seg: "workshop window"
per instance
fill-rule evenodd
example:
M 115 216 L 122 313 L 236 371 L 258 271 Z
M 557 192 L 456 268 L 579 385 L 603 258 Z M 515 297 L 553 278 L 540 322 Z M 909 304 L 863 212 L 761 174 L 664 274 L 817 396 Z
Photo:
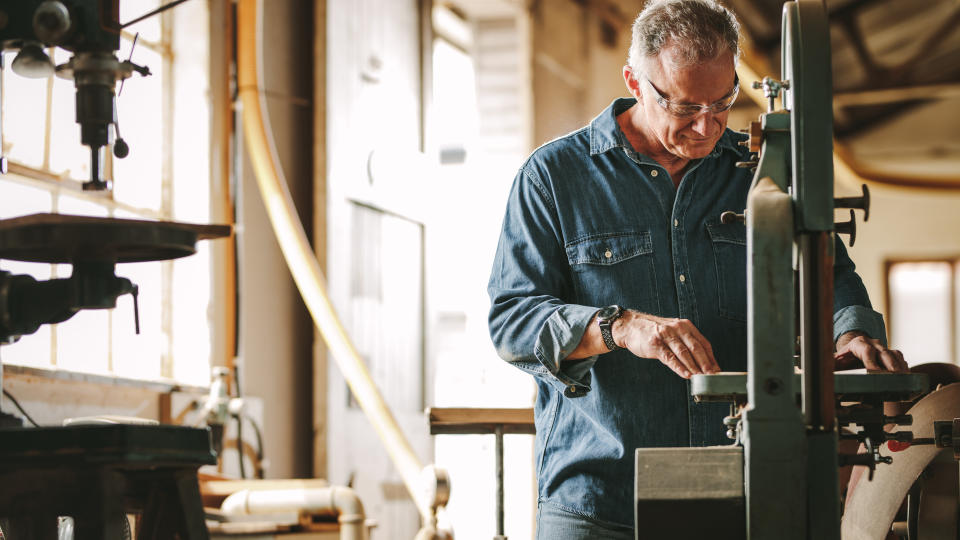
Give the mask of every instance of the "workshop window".
M 485 289 L 502 223 L 504 205 L 517 169 L 529 152 L 531 109 L 527 99 L 530 90 L 528 12 L 516 3 L 490 2 L 434 2 L 432 13 L 431 123 L 427 127 L 428 149 L 438 154 L 437 184 L 432 193 L 445 204 L 435 210 L 428 221 L 426 247 L 432 364 L 434 369 L 430 404 L 435 407 L 528 407 L 533 403 L 533 379 L 497 358 L 486 327 L 489 302 Z M 468 494 L 460 491 L 446 508 L 450 520 L 466 530 L 481 532 L 492 526 L 494 513 L 494 438 L 489 435 L 441 435 L 434 438 L 435 462 L 472 488 Z M 530 538 L 536 497 L 533 481 L 533 438 L 528 435 L 511 435 L 504 439 L 504 486 L 509 510 L 505 514 L 505 531 L 510 538 Z
M 6 54 L 3 73 L 3 147 L 10 164 L 8 174 L 0 176 L 0 219 L 42 212 L 153 220 L 157 219 L 199 223 L 210 223 L 210 164 L 209 19 L 208 2 L 188 2 L 124 29 L 117 57 L 150 67 L 151 77 L 135 75 L 116 87 L 119 131 L 131 150 L 125 159 L 114 158 L 110 147 L 104 150 L 103 177 L 113 181 L 113 192 L 83 192 L 80 185 L 90 177 L 90 149 L 80 144 L 80 129 L 75 120 L 75 90 L 73 81 L 59 78 L 27 79 L 14 74 L 9 67 L 14 54 Z M 200 241 L 197 254 L 177 261 L 118 264 L 115 273 L 139 285 L 140 335 L 135 335 L 133 301 L 129 295 L 119 297 L 116 310 L 87 310 L 58 325 L 48 325 L 0 350 L 1 362 L 149 380 L 170 379 L 186 384 L 207 385 L 209 376 L 212 322 L 208 319 L 212 276 L 209 246 Z M 41 279 L 70 276 L 70 265 L 44 265 L 2 260 L 0 269 Z M 119 21 L 129 21 L 160 6 L 161 0 L 125 0 L 120 3 Z M 70 59 L 68 50 L 48 51 L 57 65 Z
M 890 261 L 886 262 L 888 330 L 891 346 L 901 350 L 910 365 L 932 362 L 958 363 L 958 297 L 957 281 L 960 276 L 960 259 L 956 258 L 904 261 Z

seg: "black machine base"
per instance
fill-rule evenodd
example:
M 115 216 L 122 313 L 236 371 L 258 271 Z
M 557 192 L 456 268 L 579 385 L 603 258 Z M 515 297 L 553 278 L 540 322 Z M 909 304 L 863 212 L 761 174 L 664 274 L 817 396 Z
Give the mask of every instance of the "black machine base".
M 74 539 L 79 540 L 124 539 L 127 531 L 126 514 L 137 514 L 136 539 L 167 540 L 178 537 L 182 540 L 208 540 L 196 471 L 201 465 L 217 463 L 211 450 L 209 430 L 176 426 L 112 425 L 77 425 L 65 427 L 17 428 L 0 429 L 0 523 L 6 539 L 56 540 L 59 516 L 71 516 L 74 521 Z

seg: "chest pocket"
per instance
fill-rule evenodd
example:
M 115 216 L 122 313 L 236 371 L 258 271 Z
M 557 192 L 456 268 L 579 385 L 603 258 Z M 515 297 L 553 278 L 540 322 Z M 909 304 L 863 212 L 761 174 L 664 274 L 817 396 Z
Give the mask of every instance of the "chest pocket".
M 719 297 L 719 316 L 745 322 L 746 318 L 746 229 L 744 225 L 739 223 L 724 224 L 720 223 L 707 223 L 707 228 L 713 248 Z
M 649 231 L 592 234 L 567 243 L 565 247 L 574 282 L 577 302 L 585 305 L 600 306 L 618 303 L 625 307 L 658 314 L 660 310 L 656 284 L 653 243 Z

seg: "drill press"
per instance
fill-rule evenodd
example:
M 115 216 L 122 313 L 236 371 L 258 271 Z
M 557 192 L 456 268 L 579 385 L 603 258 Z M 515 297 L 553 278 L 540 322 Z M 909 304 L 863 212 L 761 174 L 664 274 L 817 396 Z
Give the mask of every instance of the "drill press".
M 73 516 L 77 540 L 122 538 L 127 513 L 140 514 L 139 537 L 205 540 L 207 536 L 196 476 L 198 466 L 215 463 L 208 429 L 146 425 L 81 425 L 23 428 L 7 414 L 7 427 L 0 430 L 0 515 L 5 533 L 15 538 L 56 537 L 56 516 Z M 194 254 L 196 241 L 229 236 L 229 226 L 44 214 L 0 220 L 0 259 L 73 265 L 70 278 L 39 281 L 29 276 L 0 271 L 0 346 L 36 331 L 40 325 L 66 321 L 81 309 L 113 309 L 120 295 L 138 293 L 137 284 L 115 274 L 116 263 L 166 260 Z M 116 157 L 126 156 L 126 143 L 116 138 L 115 85 L 136 72 L 148 76 L 149 69 L 115 57 L 120 43 L 119 0 L 0 0 L 0 49 L 18 51 L 11 67 L 16 74 L 29 77 L 59 76 L 75 80 L 77 122 L 80 126 L 81 143 L 91 148 L 90 178 L 82 185 L 85 190 L 110 190 L 110 182 L 102 178 L 102 149 L 112 143 Z M 43 48 L 57 46 L 73 53 L 68 62 L 54 67 Z M 0 172 L 6 172 L 6 162 L 0 158 Z M 156 11 L 183 2 L 176 0 Z

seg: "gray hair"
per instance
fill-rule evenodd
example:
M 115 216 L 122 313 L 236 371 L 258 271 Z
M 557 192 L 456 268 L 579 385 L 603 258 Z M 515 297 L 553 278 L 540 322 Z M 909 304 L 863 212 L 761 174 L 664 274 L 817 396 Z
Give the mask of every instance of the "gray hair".
M 636 19 L 632 29 L 632 39 L 627 64 L 635 71 L 639 71 L 642 59 L 656 57 L 668 44 L 678 53 L 674 59 L 678 67 L 685 67 L 708 61 L 729 50 L 737 60 L 740 54 L 739 39 L 739 24 L 731 11 L 713 0 L 650 0 Z

